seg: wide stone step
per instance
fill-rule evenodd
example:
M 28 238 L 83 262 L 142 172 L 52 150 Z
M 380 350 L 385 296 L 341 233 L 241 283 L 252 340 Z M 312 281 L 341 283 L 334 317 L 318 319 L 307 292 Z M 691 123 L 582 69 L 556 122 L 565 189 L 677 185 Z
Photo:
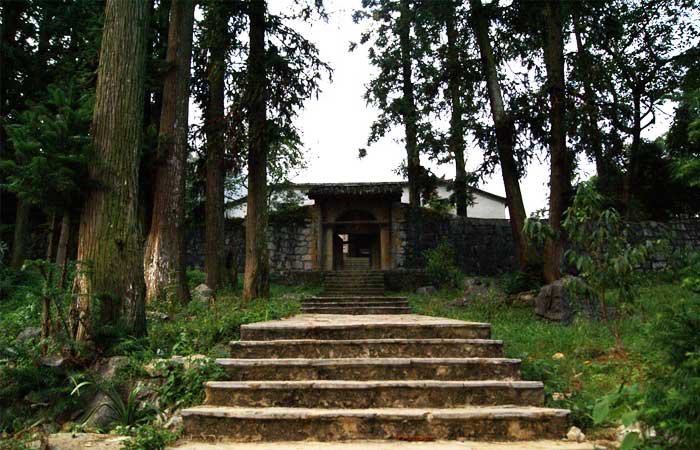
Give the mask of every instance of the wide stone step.
M 217 360 L 227 373 L 231 380 L 242 381 L 258 380 L 262 381 L 285 380 L 297 381 L 306 380 L 509 380 L 516 381 L 521 379 L 519 359 L 493 358 L 371 358 L 315 359 L 242 359 L 223 358 Z
M 303 305 L 301 309 L 301 313 L 328 314 L 341 314 L 362 315 L 385 314 L 411 314 L 413 310 L 408 306 L 366 306 L 362 305 L 354 306 L 307 306 Z
M 365 288 L 353 288 L 349 289 L 324 289 L 323 293 L 326 296 L 359 296 L 363 295 L 374 296 L 379 296 L 383 295 L 384 291 L 383 289 Z
M 405 300 L 399 301 L 400 300 L 386 301 L 335 301 L 313 300 L 306 300 L 302 302 L 302 307 L 351 307 L 355 306 L 372 307 L 408 307 L 410 306 L 409 302 Z
M 454 408 L 471 406 L 502 405 L 539 406 L 544 405 L 544 391 L 542 382 L 526 381 L 446 381 L 427 380 L 357 381 L 324 380 L 320 381 L 217 381 L 205 383 L 207 405 L 247 407 L 291 407 L 314 408 L 417 408 L 421 407 Z
M 230 342 L 231 358 L 367 358 L 408 357 L 421 358 L 425 357 L 446 358 L 473 357 L 502 357 L 502 341 L 479 339 L 373 339 L 337 340 L 293 339 L 295 340 L 248 341 Z
M 308 314 L 304 314 L 281 320 L 255 323 L 241 326 L 241 340 L 314 339 L 349 340 L 356 339 L 405 338 L 417 339 L 422 338 L 431 338 L 448 339 L 452 338 L 467 339 L 486 339 L 490 337 L 490 324 L 471 322 L 417 315 L 355 316 L 332 316 Z
M 218 406 L 200 406 L 182 410 L 185 435 L 194 439 L 207 439 L 213 436 L 241 441 L 297 441 L 306 440 L 329 441 L 363 439 L 412 440 L 410 441 L 475 439 L 484 440 L 520 440 L 554 438 L 562 438 L 566 432 L 568 411 L 536 407 L 477 407 L 442 409 L 414 408 L 330 409 L 282 408 L 241 408 Z
M 403 302 L 407 301 L 407 297 L 391 296 L 345 296 L 319 296 L 309 297 L 303 300 L 305 301 L 320 302 L 347 302 L 370 301 L 375 301 L 388 302 L 392 301 Z

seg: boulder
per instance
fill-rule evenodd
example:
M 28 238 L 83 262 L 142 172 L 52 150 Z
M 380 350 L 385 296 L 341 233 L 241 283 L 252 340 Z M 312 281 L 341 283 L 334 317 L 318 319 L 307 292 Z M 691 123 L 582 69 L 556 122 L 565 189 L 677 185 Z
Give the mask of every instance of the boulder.
M 437 289 L 433 286 L 423 286 L 425 287 L 420 287 L 414 292 L 418 295 L 426 296 L 430 295 L 434 295 L 437 291 Z
M 552 283 L 542 287 L 535 301 L 535 314 L 540 317 L 553 321 L 570 323 L 574 315 L 574 311 L 571 305 L 571 295 L 566 286 L 565 280 L 559 279 Z
M 192 293 L 193 300 L 201 302 L 208 302 L 212 299 L 213 295 L 213 290 L 205 284 L 201 284 L 195 288 Z
M 23 330 L 17 335 L 16 340 L 18 342 L 25 342 L 29 340 L 38 338 L 41 334 L 41 328 L 37 327 L 28 327 Z
M 568 441 L 576 442 L 580 443 L 584 442 L 586 437 L 584 433 L 578 428 L 574 426 L 572 426 L 567 433 L 566 437 Z

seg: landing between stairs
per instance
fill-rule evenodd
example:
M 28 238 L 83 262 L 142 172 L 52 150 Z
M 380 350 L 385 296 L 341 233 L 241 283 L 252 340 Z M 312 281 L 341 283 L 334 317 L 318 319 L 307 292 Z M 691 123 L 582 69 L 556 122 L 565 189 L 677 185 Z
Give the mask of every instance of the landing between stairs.
M 314 442 L 251 443 L 187 443 L 171 448 L 179 450 L 593 450 L 594 446 L 589 443 L 576 443 L 548 440 L 546 441 L 516 442 L 501 442 L 497 443 L 481 442 L 389 442 L 361 441 L 338 443 Z

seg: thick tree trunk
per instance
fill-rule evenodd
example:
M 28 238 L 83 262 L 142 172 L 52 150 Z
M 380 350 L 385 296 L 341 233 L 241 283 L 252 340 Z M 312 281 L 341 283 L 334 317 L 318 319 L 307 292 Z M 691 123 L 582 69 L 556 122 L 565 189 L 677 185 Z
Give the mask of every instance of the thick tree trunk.
M 77 259 L 79 263 L 74 289 L 77 299 L 71 313 L 74 338 L 81 342 L 91 339 L 94 329 L 92 314 L 98 309 L 102 325 L 120 325 L 123 330 L 134 335 L 143 335 L 146 330 L 145 315 L 142 232 L 138 218 L 138 168 L 143 135 L 143 122 L 147 4 L 141 0 L 107 0 L 97 79 L 97 85 L 91 136 L 96 154 L 89 168 L 91 179 L 98 183 L 98 187 L 89 193 L 81 213 Z M 99 308 L 95 308 L 94 302 L 99 302 Z
M 184 256 L 185 170 L 188 151 L 188 116 L 190 67 L 194 13 L 194 5 L 192 0 L 172 0 L 168 41 L 167 61 L 170 68 L 165 79 L 158 148 L 160 164 L 156 174 L 151 224 L 145 248 L 144 267 L 147 301 L 165 298 L 169 288 L 176 286 L 176 295 L 179 302 L 185 303 L 191 300 L 186 279 Z
M 266 4 L 265 0 L 251 0 L 249 4 L 250 36 L 250 48 L 248 64 L 248 110 L 249 132 L 248 165 L 248 184 L 246 230 L 246 249 L 243 300 L 269 297 L 269 267 L 267 233 L 268 212 L 267 207 L 267 167 L 266 94 L 267 87 L 265 45 L 265 24 Z
M 457 216 L 467 217 L 467 177 L 465 163 L 463 128 L 462 118 L 463 110 L 461 99 L 460 66 L 457 40 L 459 35 L 455 25 L 456 4 L 450 1 L 450 9 L 446 18 L 448 87 L 452 109 L 450 122 L 449 151 L 454 156 L 456 169 L 454 189 Z
M 402 87 L 403 99 L 401 108 L 405 129 L 405 141 L 407 156 L 407 174 L 409 189 L 409 204 L 413 207 L 420 207 L 420 184 L 421 170 L 419 153 L 417 145 L 417 120 L 418 114 L 416 109 L 412 76 L 412 57 L 410 35 L 412 16 L 410 0 L 401 0 L 400 5 L 399 32 L 399 39 L 402 77 Z
M 563 240 L 561 224 L 570 189 L 569 162 L 566 146 L 565 111 L 565 85 L 561 3 L 557 0 L 547 0 L 544 7 L 545 22 L 545 43 L 544 54 L 547 72 L 547 80 L 550 102 L 550 181 L 549 224 L 556 236 L 545 243 L 544 254 L 544 278 L 551 283 L 561 277 L 561 266 L 563 254 Z
M 69 213 L 65 213 L 62 219 L 56 255 L 56 264 L 60 269 L 59 288 L 62 289 L 65 283 L 68 247 L 70 232 L 70 226 L 71 222 Z
M 223 14 L 217 4 L 210 7 L 206 19 L 209 48 L 208 86 L 209 92 L 209 102 L 205 109 L 206 153 L 206 186 L 205 209 L 205 261 L 206 283 L 212 289 L 218 289 L 226 277 L 226 250 L 224 235 L 224 178 L 225 174 L 224 163 L 224 112 L 226 56 L 228 43 L 226 39 L 228 16 Z
M 480 51 L 483 71 L 486 79 L 489 98 L 496 136 L 497 148 L 506 195 L 506 202 L 509 211 L 511 230 L 515 246 L 516 256 L 520 268 L 525 270 L 531 261 L 530 249 L 523 229 L 526 216 L 519 183 L 519 177 L 514 152 L 514 138 L 515 132 L 512 120 L 505 108 L 502 92 L 499 82 L 495 58 L 489 36 L 489 26 L 480 0 L 470 0 L 472 11 L 472 23 Z
M 639 153 L 641 142 L 642 121 L 641 114 L 641 90 L 636 86 L 632 90 L 633 110 L 632 141 L 628 150 L 627 170 L 623 178 L 623 193 L 622 197 L 626 218 L 631 218 L 633 214 L 634 206 L 635 187 L 639 181 L 638 179 Z

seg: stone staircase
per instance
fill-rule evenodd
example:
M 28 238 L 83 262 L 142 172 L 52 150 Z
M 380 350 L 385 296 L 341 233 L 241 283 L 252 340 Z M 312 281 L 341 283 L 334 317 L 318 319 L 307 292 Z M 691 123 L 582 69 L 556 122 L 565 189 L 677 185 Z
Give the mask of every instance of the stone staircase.
M 193 440 L 278 441 L 406 440 L 411 441 L 449 440 L 508 440 L 559 439 L 565 435 L 569 411 L 543 408 L 544 394 L 542 382 L 520 380 L 520 360 L 503 358 L 503 342 L 490 339 L 490 325 L 417 315 L 357 315 L 303 314 L 286 319 L 241 326 L 241 341 L 230 343 L 231 358 L 218 360 L 233 381 L 206 382 L 206 404 L 182 411 L 186 436 Z
M 411 309 L 406 297 L 384 297 L 384 280 L 382 272 L 362 269 L 336 271 L 327 273 L 324 280 L 324 290 L 321 296 L 308 298 L 302 302 L 302 313 L 331 314 L 349 314 L 353 315 L 372 314 L 411 314 Z

